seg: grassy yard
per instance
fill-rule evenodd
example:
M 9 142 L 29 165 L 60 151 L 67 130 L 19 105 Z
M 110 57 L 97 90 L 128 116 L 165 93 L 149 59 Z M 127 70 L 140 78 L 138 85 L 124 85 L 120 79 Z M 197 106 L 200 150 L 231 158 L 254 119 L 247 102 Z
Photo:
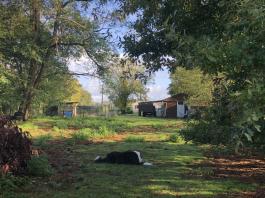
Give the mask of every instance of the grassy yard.
M 42 118 L 34 119 L 20 125 L 24 129 L 31 133 L 34 143 L 34 147 L 40 150 L 42 155 L 46 155 L 52 167 L 53 171 L 52 175 L 45 177 L 29 177 L 25 178 L 26 183 L 14 191 L 7 191 L 2 192 L 2 197 L 34 197 L 38 198 L 55 197 L 71 197 L 112 198 L 160 197 L 164 198 L 177 197 L 235 197 L 245 192 L 253 191 L 257 188 L 258 184 L 241 182 L 239 180 L 227 178 L 223 179 L 211 177 L 214 171 L 209 167 L 198 166 L 199 164 L 207 159 L 203 154 L 204 147 L 186 143 L 178 136 L 178 131 L 185 126 L 185 121 L 150 118 L 143 118 L 132 116 L 123 117 L 103 118 L 96 117 L 75 119 L 49 118 Z M 146 161 L 153 163 L 153 166 L 120 165 L 106 164 L 96 164 L 92 162 L 97 155 L 104 155 L 112 151 L 124 151 L 129 150 L 140 150 Z

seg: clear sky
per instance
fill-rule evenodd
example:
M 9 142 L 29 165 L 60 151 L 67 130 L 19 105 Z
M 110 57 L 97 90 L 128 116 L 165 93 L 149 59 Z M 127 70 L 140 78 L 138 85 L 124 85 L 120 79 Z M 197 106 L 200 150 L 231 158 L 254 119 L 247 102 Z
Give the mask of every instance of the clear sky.
M 149 88 L 148 97 L 149 100 L 155 100 L 162 99 L 168 97 L 168 93 L 167 89 L 170 82 L 168 70 L 164 69 L 163 71 L 159 71 L 153 74 L 153 81 L 146 86 Z M 91 93 L 94 102 L 101 102 L 101 88 L 102 84 L 98 79 L 89 77 L 79 77 L 80 82 L 85 89 Z M 120 38 L 127 34 L 127 32 L 132 31 L 128 27 L 126 22 L 122 23 L 115 23 L 115 25 L 111 24 L 107 25 L 107 26 L 111 27 L 111 31 L 112 35 L 111 41 L 112 45 L 114 42 L 114 47 L 118 53 L 123 54 L 124 50 L 121 48 L 117 47 Z M 69 68 L 74 71 L 87 71 L 87 67 L 89 67 L 89 62 L 84 56 L 78 61 L 70 61 Z M 104 9 L 106 13 L 112 11 L 115 6 L 112 4 L 106 5 Z M 127 22 L 136 20 L 136 16 L 130 16 Z M 86 13 L 85 15 L 89 17 L 92 15 Z M 105 100 L 107 100 L 107 96 L 104 96 Z M 93 7 L 92 4 L 91 11 Z M 106 24 L 103 25 L 106 26 Z

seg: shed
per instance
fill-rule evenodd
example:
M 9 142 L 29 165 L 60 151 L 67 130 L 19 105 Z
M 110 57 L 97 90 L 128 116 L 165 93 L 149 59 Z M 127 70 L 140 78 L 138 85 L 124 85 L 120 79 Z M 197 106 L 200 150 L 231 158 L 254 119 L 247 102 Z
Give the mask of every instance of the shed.
M 67 102 L 63 103 L 63 104 L 59 106 L 59 114 L 64 116 L 65 117 L 76 117 L 77 115 L 77 110 L 78 102 Z
M 139 103 L 139 115 L 144 115 L 145 113 L 145 109 L 152 109 L 144 106 L 152 106 L 150 105 L 151 103 L 153 107 L 154 106 L 156 113 L 152 114 L 155 116 L 159 117 L 174 118 L 178 117 L 179 118 L 183 118 L 187 116 L 188 111 L 187 106 L 185 103 L 185 102 L 187 98 L 187 94 L 181 93 L 169 97 L 161 100 L 153 101 L 151 101 L 143 103 Z

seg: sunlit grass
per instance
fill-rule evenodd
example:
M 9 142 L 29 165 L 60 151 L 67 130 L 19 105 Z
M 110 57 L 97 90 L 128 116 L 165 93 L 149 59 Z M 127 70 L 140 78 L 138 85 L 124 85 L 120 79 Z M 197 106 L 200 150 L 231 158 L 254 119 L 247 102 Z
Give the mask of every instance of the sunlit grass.
M 128 142 L 144 142 L 145 140 L 146 139 L 142 136 L 133 136 L 129 135 L 131 136 L 127 136 L 127 138 L 125 138 L 125 141 Z
M 97 117 L 66 119 L 57 117 L 51 118 L 37 118 L 29 121 L 26 127 L 32 135 L 35 145 L 42 145 L 44 152 L 48 153 L 48 159 L 58 160 L 60 166 L 54 166 L 54 175 L 47 179 L 38 178 L 37 183 L 35 178 L 30 178 L 35 182 L 25 187 L 24 191 L 19 192 L 20 197 L 68 197 L 115 198 L 124 197 L 133 198 L 138 197 L 149 198 L 154 197 L 171 198 L 179 196 L 188 198 L 225 196 L 231 193 L 256 190 L 257 184 L 245 184 L 238 181 L 227 179 L 207 179 L 202 176 L 211 176 L 212 172 L 211 168 L 195 168 L 191 165 L 197 164 L 206 159 L 203 155 L 201 147 L 190 144 L 186 144 L 179 139 L 178 131 L 185 126 L 185 121 L 171 119 L 145 118 L 134 116 L 120 116 L 111 118 Z M 103 164 L 95 164 L 94 160 L 97 155 L 103 156 L 112 151 L 125 151 L 128 150 L 138 150 L 142 153 L 144 160 L 154 165 L 149 167 L 144 166 Z M 94 144 L 78 144 L 84 140 L 99 141 Z M 123 136 L 117 142 L 114 136 Z M 196 177 L 190 177 L 191 174 L 196 175 Z

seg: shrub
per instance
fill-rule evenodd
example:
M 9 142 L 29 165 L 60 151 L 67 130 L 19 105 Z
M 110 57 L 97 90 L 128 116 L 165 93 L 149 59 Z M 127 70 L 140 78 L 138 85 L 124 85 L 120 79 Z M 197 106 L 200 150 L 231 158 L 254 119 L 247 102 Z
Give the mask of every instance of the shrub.
M 171 134 L 168 139 L 168 141 L 176 143 L 182 143 L 184 141 L 183 138 L 179 135 L 181 134 Z
M 23 171 L 26 167 L 27 162 L 31 157 L 31 147 L 32 143 L 29 137 L 29 133 L 28 132 L 24 132 L 16 126 L 6 125 L 8 124 L 3 124 L 1 129 L 0 127 L 0 172 L 2 172 L 2 174 L 7 174 L 5 173 L 11 172 L 15 173 Z M 4 121 L 0 119 L 0 123 L 4 123 Z
M 127 107 L 125 111 L 126 114 L 133 114 L 133 111 L 131 107 Z
M 75 142 L 76 141 L 84 141 L 89 139 L 92 135 L 92 130 L 89 128 L 85 128 L 80 130 L 76 132 L 75 132 L 72 134 L 71 135 Z
M 58 132 L 60 132 L 60 130 L 57 126 L 53 126 L 53 131 Z
M 124 140 L 127 142 L 144 142 L 145 141 L 144 137 L 138 136 L 129 136 Z
M 202 121 L 200 122 L 195 122 L 189 123 L 187 128 L 180 131 L 180 135 L 183 137 L 186 142 L 191 141 L 198 143 L 218 145 L 219 144 L 227 144 L 231 142 L 233 135 L 233 128 L 225 125 L 223 126 L 217 125 L 212 122 L 213 123 Z
M 56 121 L 54 126 L 58 127 L 60 129 L 67 129 L 68 127 L 68 125 L 67 120 L 58 120 Z
M 95 132 L 96 134 L 97 135 L 105 137 L 104 136 L 112 135 L 114 133 L 112 129 L 111 129 L 106 126 L 103 126 L 99 127 L 99 129 Z
M 33 176 L 43 176 L 41 177 L 50 176 L 52 173 L 52 169 L 46 156 L 34 156 L 28 161 L 27 165 L 27 169 L 29 174 Z
M 45 134 L 47 135 L 42 135 L 37 138 L 34 143 L 35 145 L 40 146 L 44 146 L 48 141 L 52 139 L 52 136 L 49 134 Z

